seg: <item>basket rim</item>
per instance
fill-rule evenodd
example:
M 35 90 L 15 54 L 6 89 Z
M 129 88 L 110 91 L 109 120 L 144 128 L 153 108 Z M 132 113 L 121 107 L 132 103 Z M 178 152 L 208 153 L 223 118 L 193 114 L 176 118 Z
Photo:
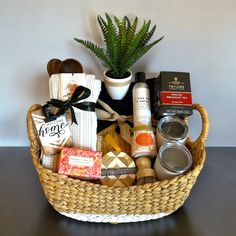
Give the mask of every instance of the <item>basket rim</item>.
M 119 190 L 130 189 L 139 189 L 137 188 L 143 189 L 145 186 L 149 188 L 150 186 L 154 186 L 155 187 L 160 185 L 162 186 L 167 184 L 170 185 L 178 181 L 180 181 L 186 178 L 186 176 L 189 176 L 194 175 L 195 171 L 202 168 L 205 161 L 205 151 L 203 152 L 204 157 L 201 164 L 195 165 L 195 168 L 192 169 L 185 173 L 174 177 L 170 179 L 160 180 L 155 181 L 157 182 L 151 183 L 146 183 L 142 185 L 133 185 L 126 187 L 116 187 L 103 185 L 80 179 L 70 177 L 65 175 L 61 175 L 46 168 L 42 166 L 40 162 L 38 160 L 32 159 L 37 163 L 35 166 L 36 169 L 38 169 L 48 175 L 55 176 L 57 176 L 61 181 L 65 180 L 64 181 L 68 180 L 79 184 L 79 183 L 83 183 L 87 185 L 88 186 L 92 186 L 97 185 L 102 188 L 105 189 Z

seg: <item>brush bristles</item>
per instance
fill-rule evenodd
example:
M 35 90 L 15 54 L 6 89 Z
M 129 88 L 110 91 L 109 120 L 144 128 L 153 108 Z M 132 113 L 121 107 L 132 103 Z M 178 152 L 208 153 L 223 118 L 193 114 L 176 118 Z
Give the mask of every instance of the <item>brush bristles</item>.
M 153 183 L 157 181 L 156 177 L 152 176 L 146 176 L 141 178 L 137 181 L 137 185 L 143 185 L 147 183 Z

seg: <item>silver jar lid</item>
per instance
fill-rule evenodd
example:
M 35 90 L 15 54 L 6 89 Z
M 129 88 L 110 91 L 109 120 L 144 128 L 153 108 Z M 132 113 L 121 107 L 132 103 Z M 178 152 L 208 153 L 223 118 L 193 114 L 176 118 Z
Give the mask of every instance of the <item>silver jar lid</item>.
M 188 133 L 188 127 L 186 123 L 181 119 L 177 117 L 173 116 L 166 116 L 159 120 L 157 127 L 157 130 L 162 136 L 171 141 L 178 141 L 183 139 L 187 137 Z
M 169 171 L 173 173 L 179 174 L 183 173 L 189 169 L 192 165 L 192 156 L 190 152 L 184 145 L 177 143 L 172 143 L 171 142 L 163 144 L 159 150 L 158 157 L 162 166 Z

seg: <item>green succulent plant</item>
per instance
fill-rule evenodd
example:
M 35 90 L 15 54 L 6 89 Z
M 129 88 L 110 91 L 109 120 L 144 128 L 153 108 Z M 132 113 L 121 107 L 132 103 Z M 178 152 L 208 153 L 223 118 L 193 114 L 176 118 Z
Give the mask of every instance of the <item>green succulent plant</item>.
M 104 18 L 98 15 L 97 19 L 102 32 L 103 38 L 104 38 L 105 48 L 100 47 L 91 41 L 74 38 L 77 42 L 81 44 L 94 53 L 97 58 L 101 63 L 108 71 L 108 76 L 115 78 L 124 78 L 127 72 L 132 65 L 146 53 L 155 45 L 162 40 L 164 36 L 150 43 L 149 42 L 154 33 L 156 29 L 156 24 L 150 29 L 151 24 L 151 20 L 144 21 L 142 25 L 138 30 L 138 16 L 131 20 L 126 16 L 121 19 L 115 16 L 113 18 L 106 13 Z

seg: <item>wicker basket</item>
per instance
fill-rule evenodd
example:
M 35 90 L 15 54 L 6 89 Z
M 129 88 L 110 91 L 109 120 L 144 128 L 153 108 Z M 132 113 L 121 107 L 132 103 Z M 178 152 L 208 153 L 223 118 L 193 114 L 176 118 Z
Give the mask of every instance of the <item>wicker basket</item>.
M 168 215 L 172 213 L 182 206 L 189 195 L 192 188 L 204 164 L 206 155 L 205 150 L 205 142 L 208 134 L 209 124 L 208 116 L 205 108 L 198 104 L 194 104 L 192 107 L 200 113 L 202 120 L 202 128 L 200 136 L 193 142 L 188 138 L 186 146 L 188 147 L 193 157 L 193 168 L 185 174 L 173 178 L 169 180 L 158 181 L 154 183 L 136 186 L 132 186 L 124 188 L 110 187 L 105 186 L 67 177 L 53 172 L 45 168 L 41 165 L 39 160 L 40 150 L 40 144 L 35 131 L 30 114 L 34 110 L 39 109 L 41 105 L 33 105 L 29 110 L 27 116 L 27 124 L 28 134 L 30 141 L 30 149 L 33 163 L 38 173 L 40 181 L 46 197 L 55 210 L 64 215 L 78 220 L 94 222 L 114 222 L 118 223 L 125 222 L 134 222 L 155 219 Z M 97 135 L 103 135 L 107 133 L 113 132 L 116 126 L 112 125 Z M 124 147 L 125 143 L 117 136 L 120 145 Z

